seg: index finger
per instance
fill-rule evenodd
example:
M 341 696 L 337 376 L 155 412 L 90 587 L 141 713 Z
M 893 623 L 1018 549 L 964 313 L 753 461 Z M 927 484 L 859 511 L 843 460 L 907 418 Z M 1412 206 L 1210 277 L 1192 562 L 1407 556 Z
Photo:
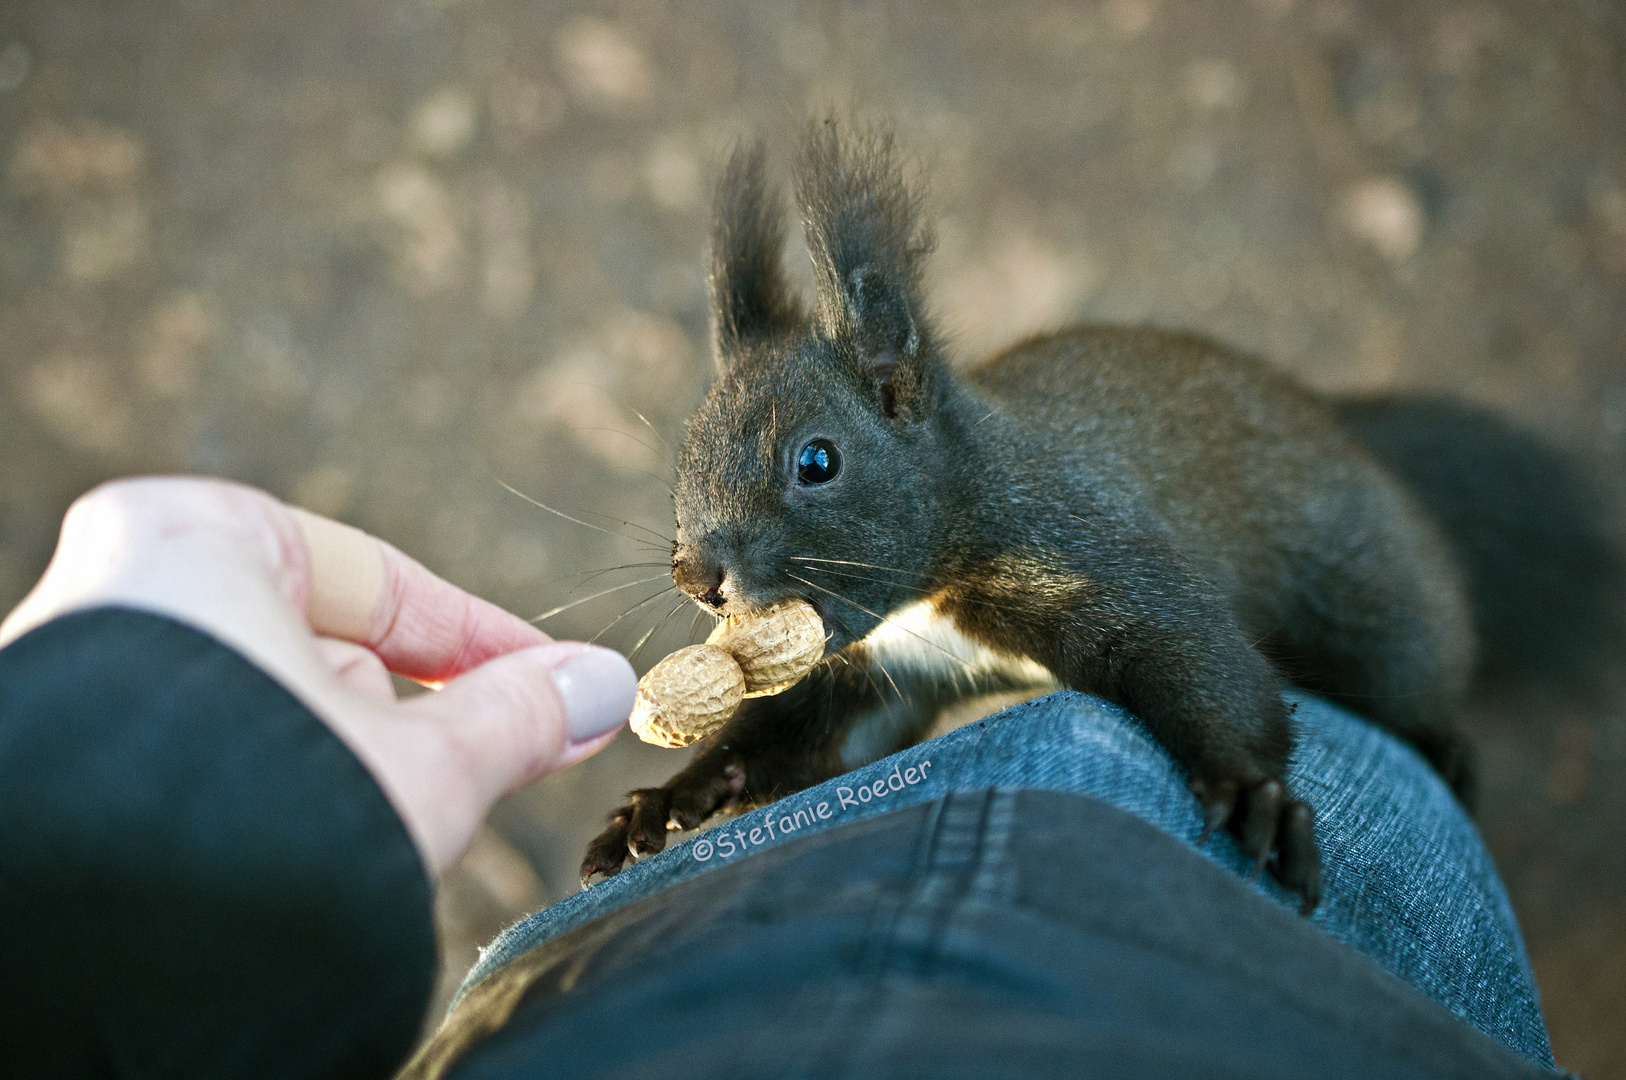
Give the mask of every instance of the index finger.
M 495 657 L 553 640 L 528 622 L 441 579 L 396 548 L 356 528 L 290 506 L 304 541 L 307 565 L 306 617 L 315 632 L 362 644 L 377 654 L 392 672 L 423 682 L 444 682 Z

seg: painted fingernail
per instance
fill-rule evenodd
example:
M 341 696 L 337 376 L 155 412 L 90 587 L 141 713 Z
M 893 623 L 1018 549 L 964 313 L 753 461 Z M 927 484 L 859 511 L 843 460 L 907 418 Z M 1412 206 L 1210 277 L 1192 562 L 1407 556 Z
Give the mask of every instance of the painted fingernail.
M 626 720 L 631 710 L 636 692 L 636 676 L 629 662 L 620 654 L 608 649 L 594 648 L 578 654 L 552 670 L 551 677 L 565 711 L 572 741 L 583 741 L 613 730 Z

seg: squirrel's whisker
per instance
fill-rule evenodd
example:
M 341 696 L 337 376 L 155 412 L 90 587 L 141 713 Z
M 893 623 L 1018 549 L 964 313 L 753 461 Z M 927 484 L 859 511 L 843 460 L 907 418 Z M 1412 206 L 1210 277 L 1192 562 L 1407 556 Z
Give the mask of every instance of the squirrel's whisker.
M 909 591 L 925 596 L 933 595 L 933 591 L 893 580 L 829 569 L 824 567 L 810 567 L 803 567 L 807 572 L 814 572 L 826 575 L 836 576 L 852 580 L 878 584 Z
M 890 580 L 819 567 L 804 567 L 809 572 L 814 572 L 903 589 L 918 593 L 923 596 L 935 595 L 935 591 Z M 1020 610 L 1013 605 L 1000 604 L 989 601 L 964 598 L 959 601 L 966 604 L 982 606 L 1001 611 Z
M 866 680 L 869 684 L 878 699 L 884 700 L 884 693 L 879 685 L 874 678 L 874 674 L 872 668 L 867 665 L 861 669 Z
M 870 686 L 878 699 L 884 700 L 884 694 L 880 686 L 875 680 L 871 665 L 866 664 L 858 669 Z M 839 624 L 839 628 L 844 632 L 850 633 L 850 627 L 837 615 L 833 612 L 826 612 L 832 619 Z M 853 666 L 844 654 L 838 652 L 834 656 L 826 659 L 841 659 L 849 668 Z M 834 695 L 834 682 L 832 681 L 829 688 L 829 700 L 833 703 Z
M 934 642 L 892 619 L 875 612 L 838 593 L 799 576 L 787 573 L 788 577 L 814 588 L 856 608 L 861 611 L 906 633 L 940 652 L 960 667 L 970 671 L 969 666 L 965 660 Z
M 675 590 L 677 586 L 671 585 L 646 597 L 631 606 L 596 633 L 589 640 L 589 644 L 595 643 L 606 633 L 621 622 L 643 607 Z
M 634 414 L 655 436 L 667 449 L 667 455 L 668 465 L 676 456 L 676 452 L 674 447 L 648 419 L 638 410 L 629 405 L 621 404 Z
M 685 594 L 674 607 L 661 619 L 657 622 L 637 641 L 626 655 L 630 662 L 656 632 L 670 620 L 683 606 L 689 602 L 689 598 Z
M 595 577 L 627 568 L 646 568 L 668 566 L 666 562 L 626 563 L 613 567 L 579 571 L 543 582 L 542 588 L 547 588 L 559 585 L 577 578 L 587 579 L 572 587 L 570 591 L 573 592 L 589 582 Z
M 878 658 L 874 658 L 873 661 L 875 667 L 879 669 L 886 680 L 891 686 L 900 701 L 906 701 L 907 699 L 897 684 L 884 664 Z
M 667 449 L 666 455 L 640 440 L 634 439 L 656 455 L 669 468 L 673 467 L 676 453 L 671 444 L 640 411 L 599 385 L 586 379 L 567 380 L 563 385 L 585 387 L 597 393 L 617 407 L 633 414 L 646 426 Z M 574 430 L 603 430 L 625 435 L 626 432 L 613 428 L 573 429 Z
M 602 518 L 630 528 L 637 529 L 662 542 L 665 546 L 664 550 L 670 550 L 673 538 L 648 527 L 609 515 L 591 511 L 582 511 L 583 513 Z
M 1272 635 L 1285 627 L 1286 623 L 1280 623 L 1255 640 L 1250 645 L 1251 648 L 1256 648 Z M 1284 656 L 1277 659 L 1286 659 Z
M 571 522 L 619 539 L 628 540 L 656 550 L 668 551 L 670 547 L 664 547 L 601 527 L 572 516 L 547 505 L 515 488 L 499 478 L 496 478 L 498 484 L 514 495 L 539 508 Z
M 571 592 L 585 586 L 595 578 L 624 569 L 635 568 L 649 568 L 660 567 L 664 568 L 670 565 L 666 562 L 640 562 L 638 563 L 630 563 L 594 571 L 583 572 L 586 576 L 583 581 L 572 587 Z
M 676 493 L 669 483 L 661 476 L 648 470 L 629 466 L 623 466 L 604 463 L 602 467 L 618 471 L 629 472 L 655 480 L 665 491 L 675 499 Z
M 822 558 L 807 556 L 792 555 L 788 557 L 796 561 L 853 566 L 915 576 L 924 576 L 921 572 L 906 570 L 856 561 Z
M 534 623 L 539 622 L 573 608 L 621 590 L 657 581 L 669 577 L 666 573 L 618 585 L 613 587 L 559 606 L 532 618 L 527 621 Z
M 576 433 L 594 432 L 602 432 L 616 434 L 631 440 L 647 449 L 658 457 L 662 457 L 661 452 L 642 439 L 618 428 L 600 426 L 596 427 L 576 427 L 572 426 L 567 429 Z

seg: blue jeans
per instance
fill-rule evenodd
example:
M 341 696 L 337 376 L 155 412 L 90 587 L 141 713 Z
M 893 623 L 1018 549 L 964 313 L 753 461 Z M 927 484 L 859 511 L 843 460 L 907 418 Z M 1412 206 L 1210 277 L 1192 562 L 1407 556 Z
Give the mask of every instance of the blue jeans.
M 1323 858 L 1323 897 L 1311 920 L 1325 932 L 1363 954 L 1505 1046 L 1550 1069 L 1553 1060 L 1533 978 L 1510 903 L 1478 832 L 1446 787 L 1414 750 L 1358 718 L 1314 698 L 1296 696 L 1299 745 L 1290 766 L 1289 786 L 1316 809 L 1316 834 Z M 802 835 L 959 791 L 994 788 L 1053 790 L 1093 796 L 1136 815 L 1243 878 L 1252 878 L 1251 867 L 1230 836 L 1219 832 L 1198 847 L 1203 819 L 1181 771 L 1139 722 L 1116 707 L 1082 694 L 1063 692 L 1028 702 L 708 829 L 610 879 L 532 915 L 505 932 L 485 951 L 462 991 L 534 947 L 657 891 Z M 1295 910 L 1298 900 L 1265 877 L 1252 885 L 1268 901 Z

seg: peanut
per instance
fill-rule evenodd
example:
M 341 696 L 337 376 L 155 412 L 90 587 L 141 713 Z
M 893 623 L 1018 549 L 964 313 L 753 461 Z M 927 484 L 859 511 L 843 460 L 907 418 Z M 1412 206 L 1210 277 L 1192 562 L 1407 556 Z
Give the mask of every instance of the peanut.
M 711 633 L 706 644 L 679 649 L 655 665 L 641 678 L 631 720 L 634 732 L 644 741 L 667 747 L 682 747 L 705 737 L 722 726 L 744 698 L 777 694 L 803 678 L 822 657 L 825 640 L 822 621 L 811 606 L 800 600 L 788 600 L 750 614 L 727 618 Z
M 811 606 L 800 600 L 786 600 L 752 614 L 726 618 L 708 637 L 706 642 L 732 654 L 744 672 L 747 697 L 769 696 L 780 692 L 800 680 L 822 658 L 825 639 L 822 620 Z
M 686 746 L 719 728 L 738 706 L 745 693 L 746 681 L 740 666 L 728 652 L 710 645 L 697 645 L 678 650 L 660 661 L 640 680 L 630 723 L 635 733 L 645 742 L 672 748 Z

